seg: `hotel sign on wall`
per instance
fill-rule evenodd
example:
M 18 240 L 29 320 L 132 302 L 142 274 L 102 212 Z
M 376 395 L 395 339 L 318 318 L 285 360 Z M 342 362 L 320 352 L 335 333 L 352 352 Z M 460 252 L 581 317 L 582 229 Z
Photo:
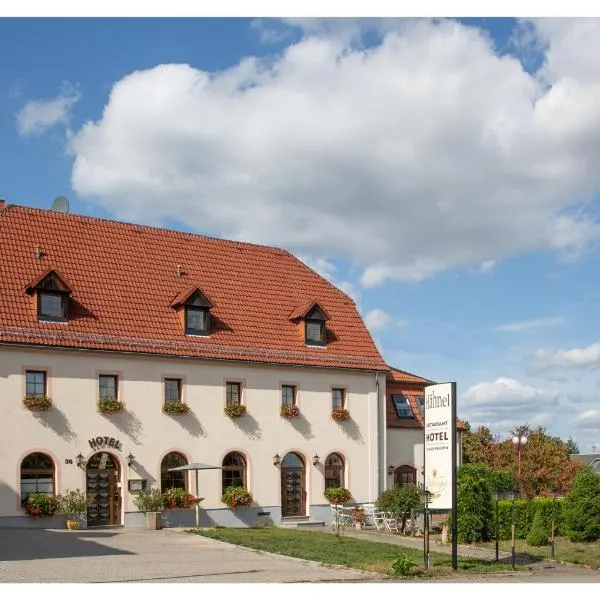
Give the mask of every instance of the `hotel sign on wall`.
M 425 386 L 425 393 L 424 427 L 425 479 L 425 487 L 432 495 L 428 506 L 432 509 L 441 509 L 450 510 L 453 505 L 453 486 L 456 473 L 456 383 L 452 382 Z
M 122 451 L 121 441 L 112 437 L 104 436 L 98 436 L 88 440 L 90 446 L 93 450 L 97 450 L 109 448 L 113 448 L 116 450 Z

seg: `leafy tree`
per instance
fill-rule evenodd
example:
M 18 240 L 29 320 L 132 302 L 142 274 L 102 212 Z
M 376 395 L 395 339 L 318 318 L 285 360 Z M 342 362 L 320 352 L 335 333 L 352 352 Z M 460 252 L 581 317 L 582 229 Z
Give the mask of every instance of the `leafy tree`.
M 408 484 L 392 488 L 384 491 L 377 500 L 376 504 L 379 509 L 393 514 L 399 519 L 401 519 L 401 531 L 404 533 L 407 520 L 412 510 L 421 509 L 420 495 L 417 486 L 413 484 Z
M 472 465 L 468 464 L 460 467 L 458 471 L 457 490 L 457 542 L 462 543 L 470 543 L 480 541 L 487 541 L 491 539 L 493 532 L 492 481 L 493 477 L 491 470 L 484 465 Z
M 586 466 L 575 477 L 572 488 L 565 498 L 563 506 L 563 512 L 568 533 L 572 541 L 594 541 L 600 539 L 600 476 Z
M 542 426 L 533 429 L 528 425 L 523 425 L 516 428 L 515 433 L 527 436 L 528 442 L 521 450 L 521 476 L 518 478 L 517 452 L 512 440 L 512 433 L 504 440 L 500 441 L 494 437 L 489 429 L 481 427 L 474 432 L 469 428 L 463 435 L 463 464 L 482 464 L 493 470 L 511 473 L 518 488 L 528 499 L 537 496 L 547 496 L 554 488 L 566 493 L 570 488 L 574 477 L 582 467 L 581 462 L 570 458 L 571 451 L 577 447 L 573 440 L 565 442 L 558 437 L 549 435 Z M 504 484 L 496 486 L 506 489 L 512 486 Z
M 540 506 L 538 507 L 535 513 L 534 519 L 530 530 L 526 538 L 527 543 L 531 546 L 543 546 L 548 544 L 548 532 L 544 520 L 543 513 Z
M 567 443 L 567 449 L 569 454 L 579 454 L 579 448 L 576 442 L 570 437 L 569 437 L 566 443 Z

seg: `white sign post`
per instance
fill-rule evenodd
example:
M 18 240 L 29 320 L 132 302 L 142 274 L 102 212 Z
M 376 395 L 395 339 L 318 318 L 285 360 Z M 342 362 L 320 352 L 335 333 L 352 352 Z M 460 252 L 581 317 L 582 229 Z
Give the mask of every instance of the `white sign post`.
M 425 387 L 424 418 L 425 423 L 424 432 L 424 488 L 430 492 L 429 508 L 436 510 L 452 510 L 452 568 L 456 570 L 457 551 L 456 538 L 456 488 L 457 454 L 456 423 L 456 382 L 429 385 Z

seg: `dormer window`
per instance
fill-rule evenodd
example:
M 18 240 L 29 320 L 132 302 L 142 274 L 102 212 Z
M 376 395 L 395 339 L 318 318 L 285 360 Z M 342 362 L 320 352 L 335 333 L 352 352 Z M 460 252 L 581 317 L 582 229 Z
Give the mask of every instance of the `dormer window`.
M 45 321 L 64 322 L 68 321 L 68 317 L 69 297 L 72 292 L 71 287 L 57 271 L 51 270 L 46 272 L 35 280 L 26 288 L 26 292 L 31 295 L 36 294 L 37 298 L 37 317 L 39 321 Z
M 204 335 L 208 334 L 208 325 L 207 327 L 208 317 L 207 310 L 203 308 L 199 308 L 194 306 L 185 306 L 185 333 L 189 335 Z
M 307 344 L 321 345 L 325 345 L 325 325 L 324 321 L 316 320 L 308 320 L 308 318 L 305 322 L 305 335 Z
M 212 303 L 209 299 L 199 288 L 195 287 L 187 290 L 178 296 L 170 306 L 179 311 L 183 311 L 183 319 L 184 333 L 187 335 L 195 335 L 206 336 L 210 334 L 210 311 L 213 307 Z
M 307 346 L 325 346 L 327 338 L 327 331 L 325 323 L 329 319 L 329 315 L 325 311 L 317 302 L 313 300 L 295 309 L 290 316 L 289 319 L 295 321 L 300 324 L 302 319 L 304 323 L 304 340 Z

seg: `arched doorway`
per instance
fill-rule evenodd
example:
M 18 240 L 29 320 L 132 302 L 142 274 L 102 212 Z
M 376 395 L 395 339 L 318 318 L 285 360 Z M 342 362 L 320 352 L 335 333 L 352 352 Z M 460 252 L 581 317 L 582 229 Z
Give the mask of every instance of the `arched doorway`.
M 306 495 L 305 486 L 305 464 L 303 458 L 297 454 L 292 452 L 285 455 L 281 463 L 281 491 L 282 517 L 302 516 L 306 516 L 306 506 L 305 499 Z
M 121 525 L 121 488 L 117 485 L 120 481 L 120 472 L 119 463 L 113 455 L 107 452 L 100 452 L 93 455 L 88 461 L 86 467 L 86 493 L 92 501 L 88 507 L 87 516 L 87 526 L 114 525 Z

